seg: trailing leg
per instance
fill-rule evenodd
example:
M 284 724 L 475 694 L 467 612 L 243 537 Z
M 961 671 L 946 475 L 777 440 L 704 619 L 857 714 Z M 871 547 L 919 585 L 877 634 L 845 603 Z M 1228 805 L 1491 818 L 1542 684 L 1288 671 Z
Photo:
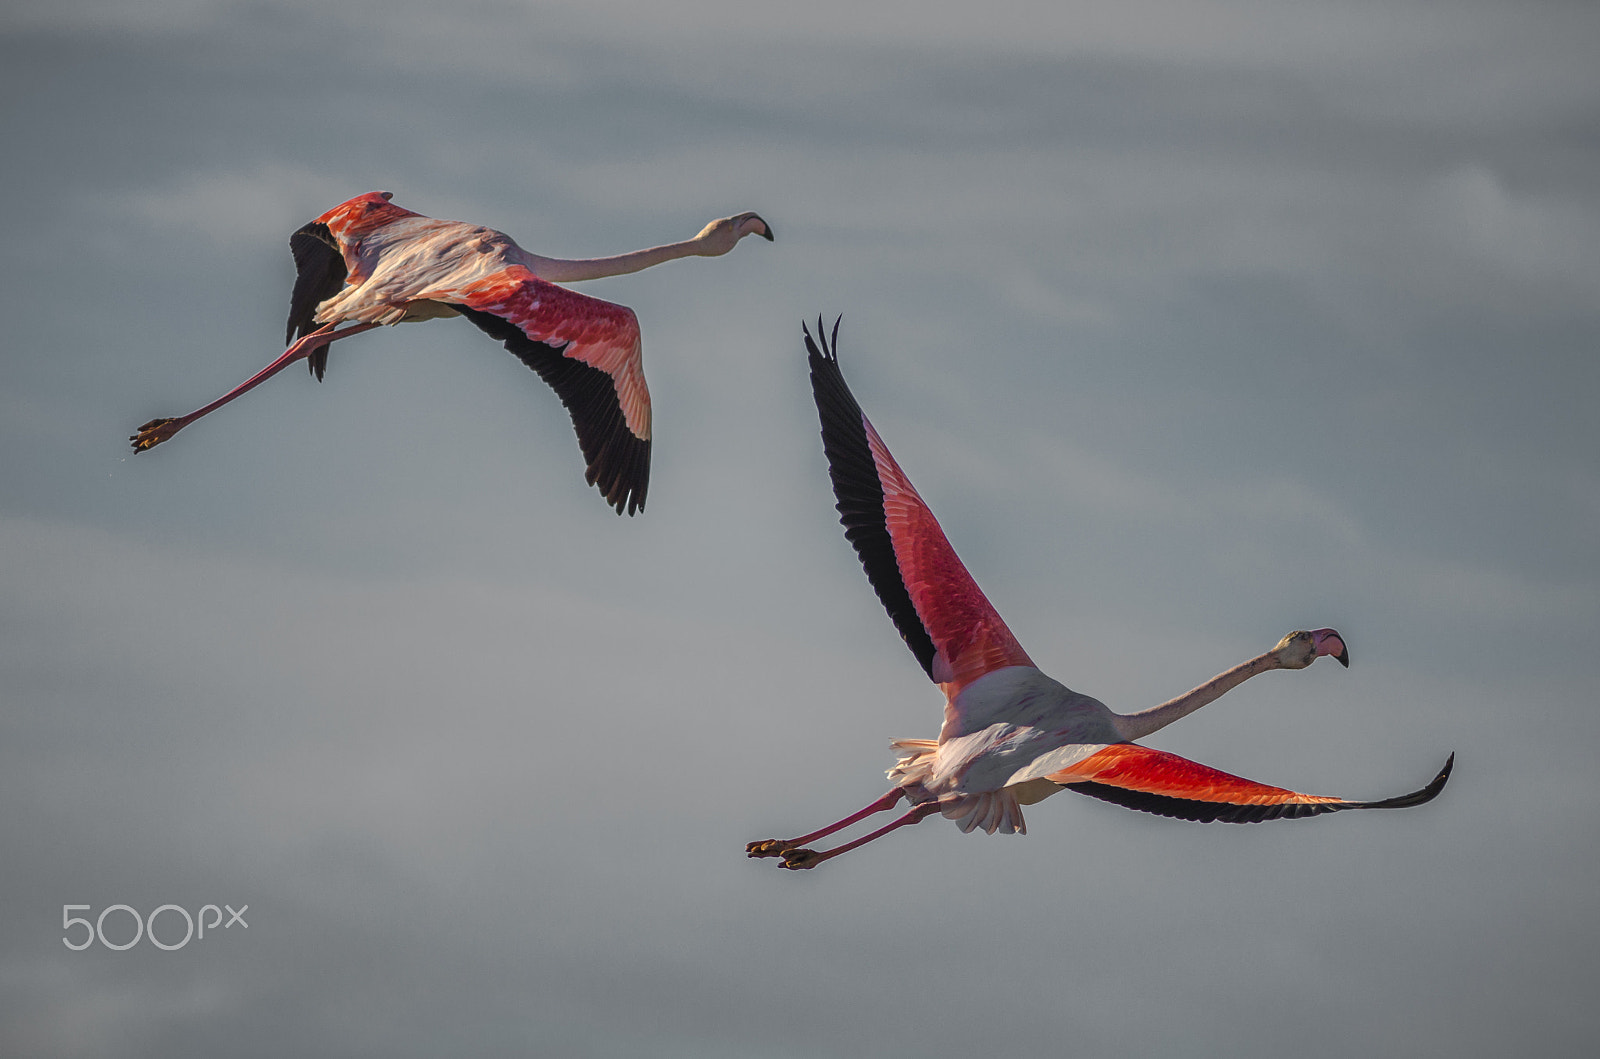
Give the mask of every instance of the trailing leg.
M 747 856 L 753 858 L 775 857 L 783 855 L 786 851 L 838 831 L 874 814 L 893 808 L 904 796 L 904 789 L 896 787 L 874 802 L 855 813 L 820 830 L 789 840 L 773 839 L 749 843 L 747 847 Z
M 849 851 L 883 836 L 901 827 L 917 823 L 926 817 L 939 812 L 941 808 L 937 800 L 920 803 L 891 823 L 870 834 L 834 849 L 820 852 L 807 849 L 790 848 L 782 852 L 784 868 L 795 870 L 809 869 L 824 861 Z
M 358 324 L 342 330 L 334 330 L 335 324 L 330 324 L 301 338 L 288 347 L 283 354 L 259 372 L 212 403 L 181 417 L 155 419 L 141 426 L 138 433 L 129 437 L 136 453 L 148 450 L 175 435 L 179 430 L 242 395 L 298 360 L 309 357 L 317 350 L 336 340 L 375 328 L 377 324 Z

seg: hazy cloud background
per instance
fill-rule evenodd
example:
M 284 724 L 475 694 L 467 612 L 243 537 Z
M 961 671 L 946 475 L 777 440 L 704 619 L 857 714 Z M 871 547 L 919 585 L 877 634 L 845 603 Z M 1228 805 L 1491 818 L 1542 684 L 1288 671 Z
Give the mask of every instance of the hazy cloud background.
M 685 4 L 11 3 L 0 17 L 5 342 L 0 367 L 0 1051 L 41 1056 L 658 1054 L 662 1056 L 1584 1054 L 1600 1028 L 1596 656 L 1600 337 L 1600 16 L 1586 3 Z M 1253 827 L 1174 823 L 1065 794 L 1031 810 L 1028 838 L 981 838 L 932 821 L 807 875 L 743 859 L 745 841 L 818 827 L 881 793 L 890 737 L 935 735 L 940 702 L 875 602 L 835 521 L 798 339 L 801 319 L 840 313 L 845 374 L 980 582 L 1037 661 L 1066 683 L 1128 711 L 1167 699 L 1301 627 L 1339 627 L 1355 662 L 1255 681 L 1152 742 L 1259 780 L 1357 798 L 1419 787 L 1454 749 L 1456 778 L 1428 808 Z M 422 213 L 489 223 L 550 256 L 597 256 L 687 237 L 712 217 L 758 209 L 779 240 L 581 287 L 639 312 L 657 417 L 650 511 L 620 520 L 587 488 L 565 413 L 531 373 L 459 320 L 383 331 L 337 346 L 322 386 L 293 370 L 137 461 L 122 440 L 142 421 L 205 403 L 277 354 L 292 276 L 287 233 L 349 195 L 381 188 Z M 248 923 L 177 950 L 66 951 L 60 906 L 249 904 Z

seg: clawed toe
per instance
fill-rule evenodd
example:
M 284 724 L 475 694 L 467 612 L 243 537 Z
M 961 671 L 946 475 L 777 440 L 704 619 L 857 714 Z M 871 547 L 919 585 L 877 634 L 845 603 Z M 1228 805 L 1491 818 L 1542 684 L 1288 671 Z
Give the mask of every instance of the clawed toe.
M 799 870 L 811 868 L 825 858 L 812 849 L 794 848 L 791 840 L 770 839 L 747 844 L 746 850 L 747 857 L 754 858 L 782 857 L 781 867 L 792 870 Z
M 813 850 L 803 849 L 790 849 L 782 851 L 783 860 L 781 866 L 786 869 L 795 870 L 809 869 L 822 860 L 822 855 Z
M 148 450 L 173 436 L 182 425 L 176 418 L 160 418 L 150 421 L 138 428 L 138 433 L 129 437 L 135 453 Z

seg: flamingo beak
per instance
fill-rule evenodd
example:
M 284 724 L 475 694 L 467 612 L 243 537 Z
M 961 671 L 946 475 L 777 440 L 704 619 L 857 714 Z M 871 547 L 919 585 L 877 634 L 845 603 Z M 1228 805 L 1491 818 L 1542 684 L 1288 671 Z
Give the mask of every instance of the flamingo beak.
M 757 222 L 760 226 L 759 230 L 755 230 L 754 233 L 759 235 L 770 242 L 775 241 L 771 225 L 758 215 L 754 214 L 750 214 L 746 224 L 752 221 Z
M 1349 656 L 1347 647 L 1339 633 L 1332 629 L 1321 629 L 1312 633 L 1316 658 L 1325 655 L 1331 656 L 1347 669 L 1349 665 Z

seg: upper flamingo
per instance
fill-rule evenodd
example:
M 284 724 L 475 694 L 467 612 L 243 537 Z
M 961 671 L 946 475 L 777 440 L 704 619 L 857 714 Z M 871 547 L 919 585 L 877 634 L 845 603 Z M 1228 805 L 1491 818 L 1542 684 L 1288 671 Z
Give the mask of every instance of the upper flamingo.
M 649 476 L 651 407 L 642 369 L 639 325 L 632 310 L 564 289 L 560 283 L 631 273 L 677 257 L 725 255 L 746 234 L 774 238 L 769 224 L 752 212 L 711 222 L 693 239 L 608 258 L 581 260 L 548 259 L 523 250 L 510 236 L 483 226 L 429 218 L 392 204 L 390 192 L 371 192 L 339 204 L 295 232 L 289 241 L 297 269 L 288 321 L 285 352 L 263 370 L 216 401 L 182 417 L 152 420 L 130 438 L 137 453 L 151 448 L 302 358 L 320 381 L 331 342 L 382 325 L 462 315 L 503 344 L 551 385 L 571 414 L 587 467 L 587 478 L 621 514 L 644 508 Z
M 873 587 L 908 646 L 948 699 L 938 740 L 900 739 L 892 743 L 903 755 L 889 772 L 894 788 L 852 816 L 799 838 L 750 843 L 746 852 L 753 857 L 782 857 L 784 868 L 805 869 L 938 811 L 962 829 L 1026 833 L 1021 808 L 1066 788 L 1143 811 L 1191 820 L 1249 822 L 1362 808 L 1392 808 L 1422 804 L 1440 793 L 1452 768 L 1453 754 L 1431 784 L 1411 794 L 1369 803 L 1302 794 L 1240 778 L 1134 742 L 1214 700 L 1250 677 L 1275 669 L 1302 669 L 1325 654 L 1348 666 L 1347 647 L 1334 629 L 1292 632 L 1270 651 L 1234 667 L 1176 699 L 1143 712 L 1119 715 L 1095 699 L 1069 689 L 1038 670 L 963 566 L 933 516 L 860 409 L 845 383 L 836 360 L 837 322 L 831 347 L 820 325 L 816 342 L 806 330 L 813 390 L 840 518 Z M 904 797 L 913 805 L 909 812 L 869 835 L 823 853 L 802 846 L 897 804 Z

